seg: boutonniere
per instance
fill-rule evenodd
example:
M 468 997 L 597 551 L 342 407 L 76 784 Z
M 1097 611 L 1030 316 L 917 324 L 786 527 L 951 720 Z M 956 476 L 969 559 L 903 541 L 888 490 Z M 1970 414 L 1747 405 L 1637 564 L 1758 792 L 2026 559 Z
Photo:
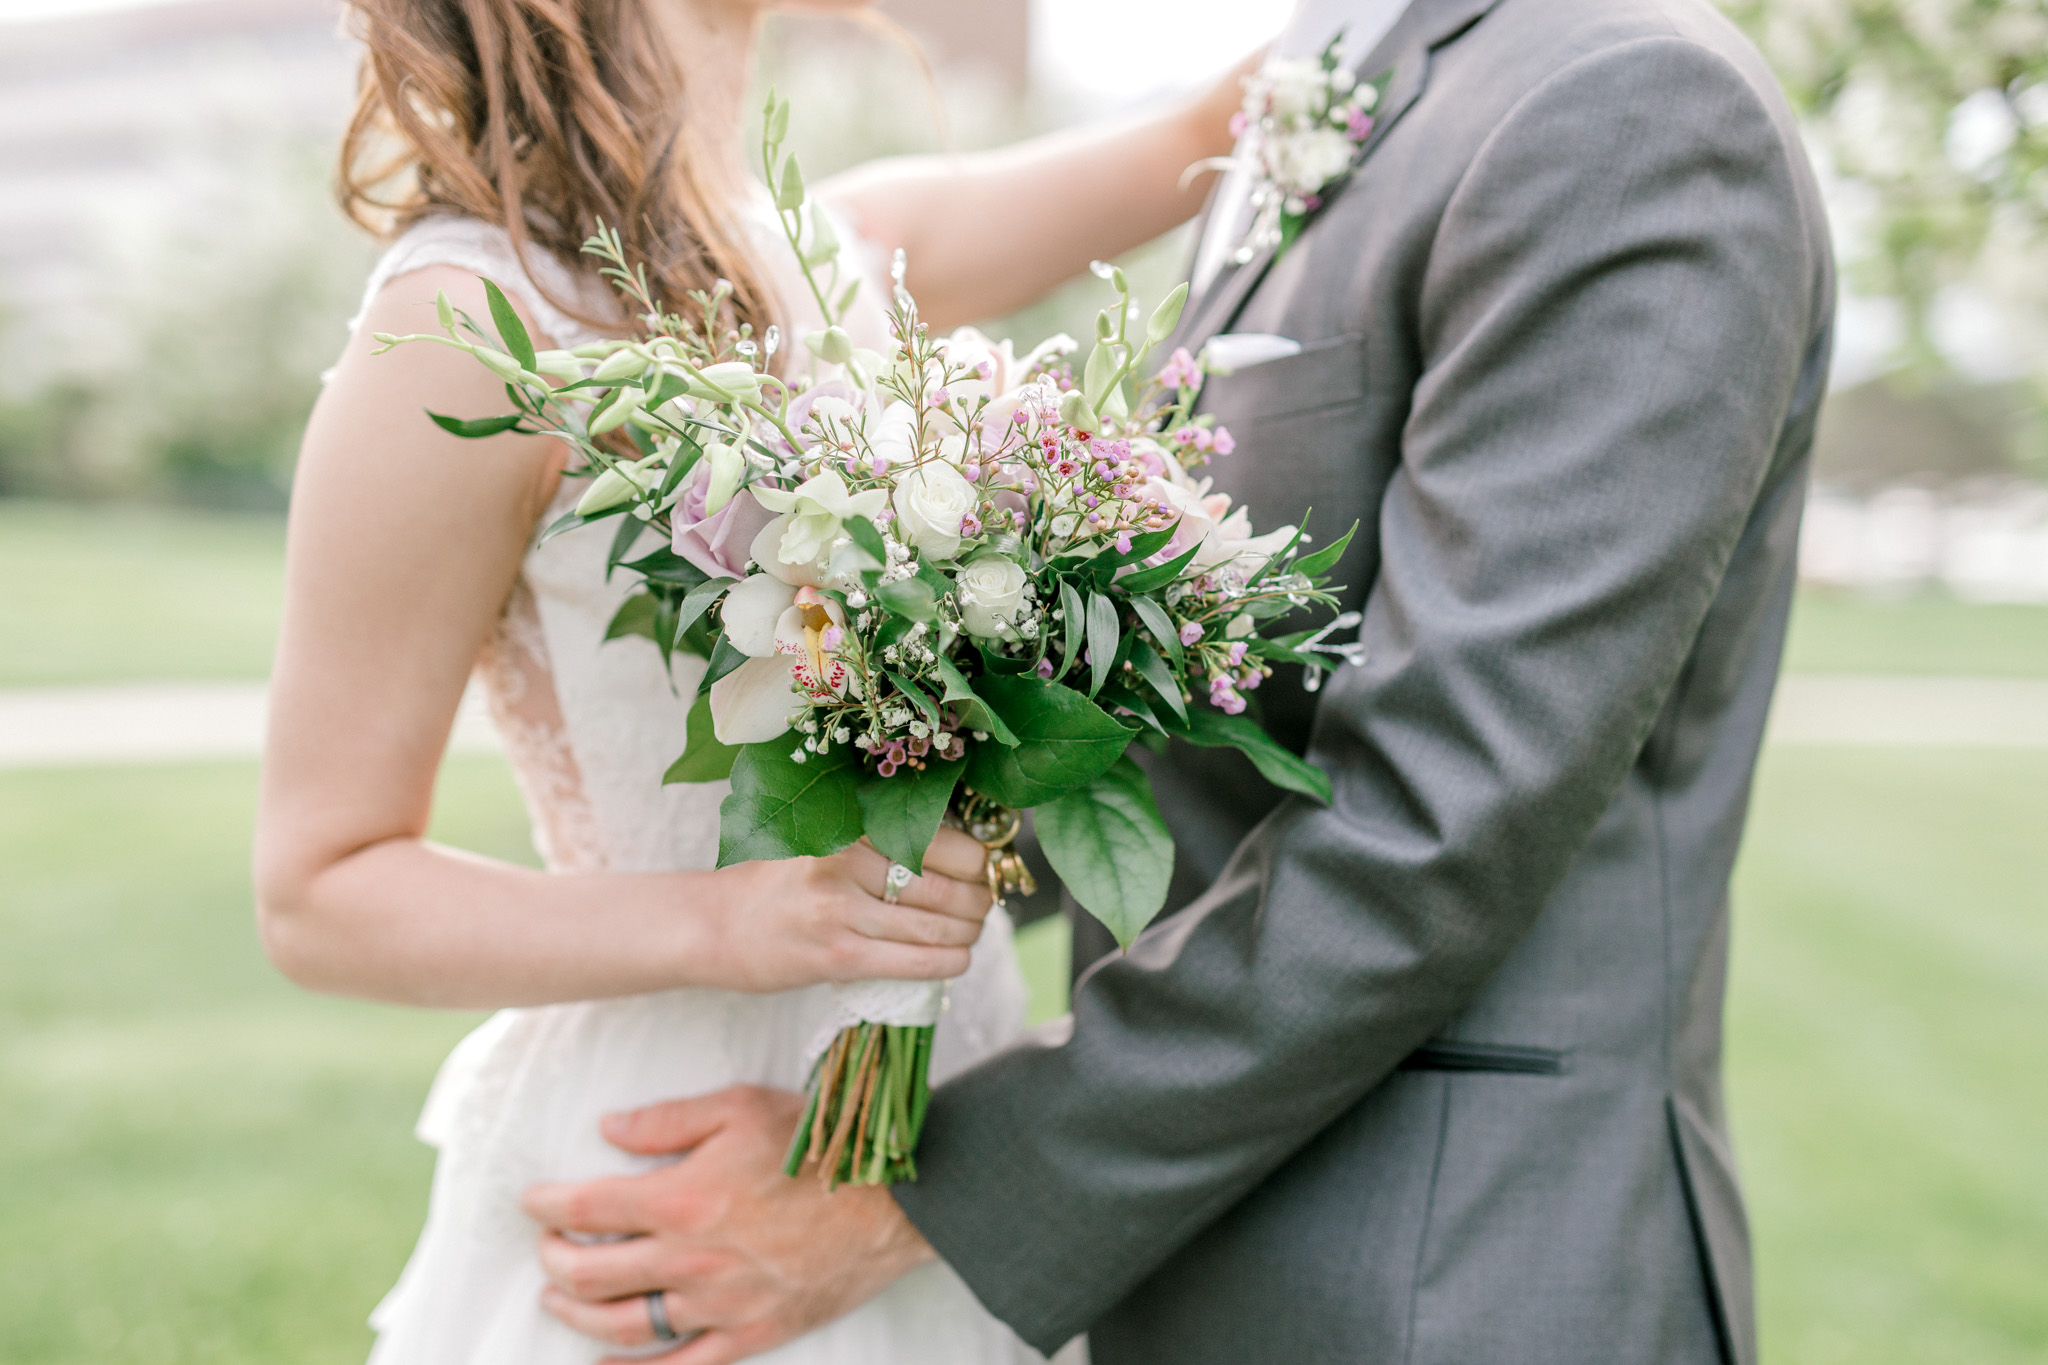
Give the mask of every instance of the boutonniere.
M 1392 72 L 1362 83 L 1344 61 L 1341 31 L 1314 60 L 1275 60 L 1244 80 L 1245 101 L 1230 125 L 1243 146 L 1234 162 L 1252 178 L 1249 201 L 1253 214 L 1247 236 L 1230 258 L 1241 265 L 1267 249 L 1283 254 L 1333 189 L 1351 174 L 1374 127 L 1376 113 Z

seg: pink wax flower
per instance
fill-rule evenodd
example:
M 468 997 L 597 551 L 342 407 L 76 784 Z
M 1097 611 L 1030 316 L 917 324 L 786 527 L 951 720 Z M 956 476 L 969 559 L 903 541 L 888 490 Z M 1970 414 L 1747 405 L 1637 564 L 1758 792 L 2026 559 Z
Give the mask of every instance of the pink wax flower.
M 1216 455 L 1226 456 L 1232 454 L 1235 448 L 1235 440 L 1226 428 L 1220 425 L 1215 430 L 1212 438 L 1211 447 Z
M 1247 641 L 1240 640 L 1233 643 L 1230 647 L 1227 657 L 1228 665 L 1234 668 L 1241 664 L 1247 650 Z
M 1163 384 L 1170 388 L 1197 388 L 1202 382 L 1201 368 L 1186 347 L 1176 348 L 1157 376 Z
M 969 512 L 961 518 L 959 533 L 962 537 L 972 537 L 981 534 L 983 527 L 981 520 L 976 514 Z
M 935 406 L 944 407 L 949 402 L 950 396 L 948 389 L 942 386 L 933 392 L 931 400 Z
M 1237 680 L 1237 684 L 1240 689 L 1247 691 L 1257 689 L 1263 680 L 1263 675 L 1257 668 L 1251 668 L 1244 671 Z
M 1191 646 L 1195 644 L 1203 637 L 1204 629 L 1200 623 L 1190 621 L 1183 625 L 1178 636 L 1180 643 L 1184 646 Z
M 1079 475 L 1081 467 L 1077 461 L 1067 457 L 1062 457 L 1051 463 L 1049 472 L 1062 481 L 1071 480 Z
M 1347 135 L 1353 142 L 1362 142 L 1369 136 L 1374 125 L 1374 119 L 1362 109 L 1354 108 L 1348 117 Z
M 1249 120 L 1244 111 L 1240 109 L 1232 114 L 1228 127 L 1232 138 L 1241 138 L 1249 128 Z
M 1130 553 L 1131 541 L 1129 532 L 1119 532 L 1114 541 L 1116 552 L 1121 555 Z
M 741 578 L 755 537 L 775 518 L 745 489 L 738 491 L 717 514 L 705 515 L 706 493 L 710 477 L 710 460 L 701 460 L 688 478 L 684 494 L 673 507 L 673 551 L 710 576 Z
M 1050 680 L 1055 672 L 1054 666 L 1051 660 L 1047 658 L 1040 661 L 1037 667 L 1037 676 L 1046 680 Z

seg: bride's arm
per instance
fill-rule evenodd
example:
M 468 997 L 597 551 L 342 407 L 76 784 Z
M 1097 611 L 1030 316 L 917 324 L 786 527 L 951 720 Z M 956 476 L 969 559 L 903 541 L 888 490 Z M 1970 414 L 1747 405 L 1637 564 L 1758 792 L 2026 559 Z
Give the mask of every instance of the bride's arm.
M 1242 101 L 1240 81 L 1263 56 L 1256 52 L 1197 96 L 1126 121 L 1054 134 L 1009 147 L 970 155 L 890 159 L 857 168 L 820 185 L 819 195 L 846 211 L 864 237 L 887 250 L 903 247 L 909 259 L 908 281 L 924 318 L 941 329 L 1019 308 L 1084 270 L 1092 259 L 1110 257 L 1147 242 L 1197 213 L 1209 188 L 1209 176 L 1183 177 L 1190 165 L 1231 152 L 1230 118 Z
M 372 358 L 370 333 L 430 330 L 436 288 L 478 317 L 489 315 L 476 277 L 438 266 L 402 277 L 380 292 L 316 408 L 306 434 L 291 504 L 285 614 L 273 680 L 256 840 L 255 883 L 265 947 L 287 975 L 314 989 L 434 1006 L 487 1007 L 601 997 L 695 984 L 764 991 L 838 978 L 951 976 L 964 969 L 986 905 L 985 890 L 944 876 L 919 878 L 894 906 L 877 900 L 887 860 L 861 844 L 832 857 L 653 875 L 554 876 L 434 845 L 424 838 L 436 772 L 470 668 L 510 590 L 534 524 L 556 485 L 563 449 L 547 437 L 509 435 L 469 442 L 439 432 L 422 409 L 477 417 L 504 409 L 503 389 L 468 355 L 428 343 Z M 982 849 L 964 835 L 946 830 L 927 868 L 978 879 Z

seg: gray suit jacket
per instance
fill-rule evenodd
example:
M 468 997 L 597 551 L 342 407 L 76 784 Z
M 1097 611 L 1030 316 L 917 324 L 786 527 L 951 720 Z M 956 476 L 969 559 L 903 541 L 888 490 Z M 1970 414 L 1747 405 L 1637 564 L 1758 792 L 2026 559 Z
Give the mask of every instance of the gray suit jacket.
M 1284 333 L 1302 353 L 1211 382 L 1204 400 L 1240 441 L 1216 474 L 1266 528 L 1313 511 L 1323 538 L 1362 522 L 1341 569 L 1369 656 L 1313 694 L 1280 676 L 1259 693 L 1268 725 L 1332 775 L 1333 806 L 1281 797 L 1231 752 L 1176 750 L 1151 768 L 1178 845 L 1177 913 L 1082 979 L 1070 1022 L 1041 1031 L 938 1091 L 903 1208 L 989 1307 L 1044 1349 L 1088 1328 L 1098 1365 L 1358 1361 L 1448 1365 L 1754 1361 L 1748 1242 L 1723 1119 L 1718 1066 L 1729 882 L 1792 591 L 1797 524 L 1827 357 L 1833 286 L 1823 214 L 1790 117 L 1757 54 L 1702 0 L 1418 0 L 1363 68 L 1396 70 L 1361 170 L 1277 265 L 1228 274 L 1191 312 L 1191 340 L 1221 328 Z

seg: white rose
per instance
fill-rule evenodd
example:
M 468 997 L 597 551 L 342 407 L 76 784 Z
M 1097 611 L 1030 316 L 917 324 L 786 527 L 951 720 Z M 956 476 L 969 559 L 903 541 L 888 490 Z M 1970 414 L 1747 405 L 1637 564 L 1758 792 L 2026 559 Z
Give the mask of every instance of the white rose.
M 977 557 L 958 574 L 957 583 L 962 625 L 969 634 L 982 638 L 999 639 L 1014 635 L 1014 623 L 1019 613 L 1026 581 L 1025 571 L 1015 561 L 999 555 L 990 554 Z
M 961 543 L 961 520 L 975 508 L 979 491 L 958 470 L 941 460 L 930 460 L 906 473 L 895 489 L 893 501 L 897 516 L 897 534 L 927 557 L 943 559 L 956 554 Z

